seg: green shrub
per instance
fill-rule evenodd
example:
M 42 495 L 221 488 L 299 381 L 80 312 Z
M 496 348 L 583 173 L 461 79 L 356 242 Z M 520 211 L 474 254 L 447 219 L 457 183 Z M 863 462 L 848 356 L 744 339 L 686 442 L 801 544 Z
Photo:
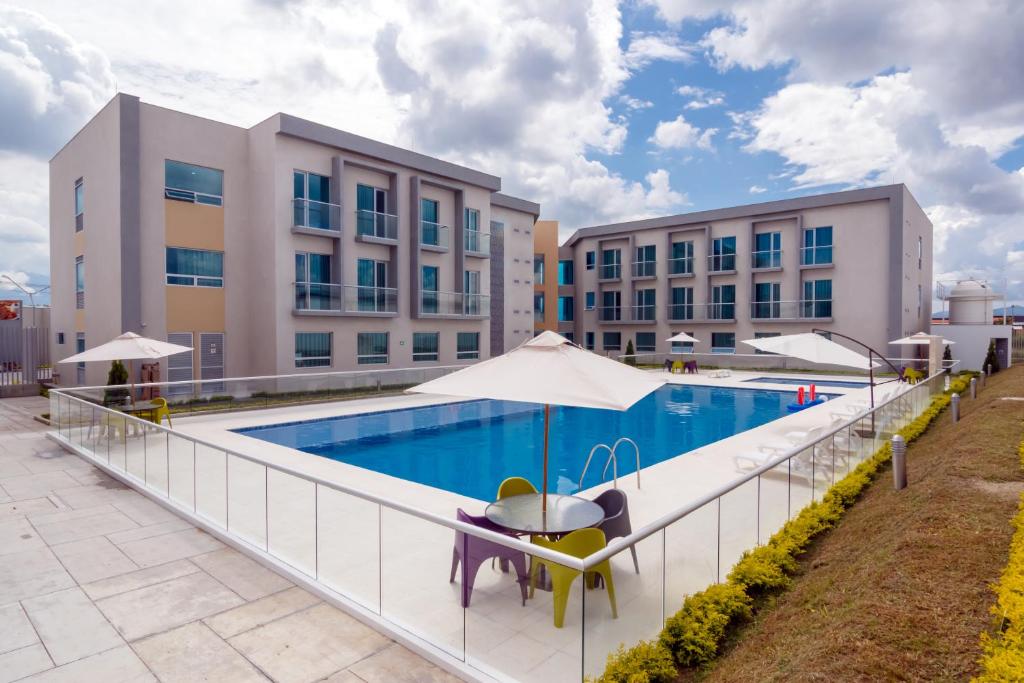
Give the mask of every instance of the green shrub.
M 751 616 L 755 597 L 786 589 L 798 568 L 798 559 L 807 549 L 815 537 L 836 525 L 847 508 L 855 502 L 891 457 L 891 446 L 886 442 L 877 451 L 829 489 L 820 501 L 808 505 L 771 537 L 766 544 L 745 553 L 730 572 L 725 583 L 717 584 L 687 597 L 679 611 L 667 619 L 659 639 L 659 645 L 679 667 L 694 667 L 707 664 L 715 658 L 730 628 Z M 670 680 L 662 670 L 663 660 L 652 643 L 644 642 L 629 649 L 621 648 L 609 657 L 606 669 L 599 682 L 634 682 Z M 951 392 L 964 392 L 972 374 L 964 373 L 951 382 L 949 391 L 934 397 L 926 410 L 898 432 L 909 443 L 916 439 L 949 403 Z M 1024 642 L 1024 539 L 1020 541 L 1021 569 L 1019 594 L 1021 635 L 1018 643 Z M 1024 444 L 1021 445 L 1021 461 L 1024 466 Z M 1020 524 L 1024 528 L 1024 506 Z
M 107 389 L 104 392 L 104 405 L 123 403 L 125 399 L 129 397 L 129 390 L 123 387 L 129 382 L 129 377 L 128 372 L 123 363 L 118 360 L 112 361 L 107 380 L 107 385 L 119 388 Z
M 636 368 L 637 362 L 635 355 L 635 351 L 632 339 L 627 340 L 627 346 L 625 352 L 626 356 L 625 361 L 626 363 Z
M 599 679 L 588 679 L 597 683 L 670 683 L 676 679 L 677 671 L 670 652 L 659 641 L 642 641 L 627 651 L 621 644 L 617 651 L 609 655 L 606 669 Z
M 989 371 L 993 374 L 999 371 L 1000 367 L 998 357 L 995 346 L 995 340 L 990 340 L 986 356 L 983 363 L 983 369 Z

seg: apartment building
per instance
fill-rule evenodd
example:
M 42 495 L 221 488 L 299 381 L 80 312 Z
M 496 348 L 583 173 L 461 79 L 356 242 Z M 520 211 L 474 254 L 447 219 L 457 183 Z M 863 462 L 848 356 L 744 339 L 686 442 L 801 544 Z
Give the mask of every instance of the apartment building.
M 62 358 L 128 331 L 195 347 L 194 352 L 169 359 L 162 376 L 173 380 L 453 364 L 486 358 L 531 336 L 533 323 L 523 313 L 533 300 L 529 274 L 538 204 L 501 194 L 499 177 L 281 113 L 247 129 L 144 103 L 132 95 L 118 94 L 50 161 L 50 200 L 53 357 Z M 73 382 L 102 382 L 106 368 L 80 368 Z
M 740 340 L 820 329 L 846 333 L 885 353 L 899 354 L 902 349 L 888 346 L 888 341 L 929 328 L 932 273 L 932 225 L 905 185 L 898 184 L 578 229 L 558 250 L 559 270 L 571 268 L 560 280 L 573 282 L 572 289 L 559 287 L 558 314 L 544 320 L 589 349 L 612 356 L 624 354 L 631 340 L 637 354 L 678 352 L 753 353 Z M 683 331 L 699 339 L 699 344 L 670 346 L 666 338 Z

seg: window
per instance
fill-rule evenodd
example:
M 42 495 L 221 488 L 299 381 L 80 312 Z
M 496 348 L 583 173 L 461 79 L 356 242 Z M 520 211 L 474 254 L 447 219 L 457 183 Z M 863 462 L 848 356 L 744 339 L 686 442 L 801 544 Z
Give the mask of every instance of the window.
M 481 315 L 483 312 L 483 299 L 481 295 L 481 275 L 480 271 L 470 270 L 465 270 L 463 281 L 464 305 L 462 313 L 465 315 Z
M 714 272 L 735 270 L 736 239 L 734 235 L 728 237 L 714 238 L 712 245 L 712 255 L 710 258 L 711 265 L 710 270 Z
M 381 312 L 388 312 L 395 311 L 396 307 L 395 295 L 394 291 L 388 288 L 388 270 L 389 262 L 370 259 L 360 258 L 357 262 L 357 286 L 356 291 L 357 305 L 358 311 Z
M 544 294 L 534 294 L 534 320 L 537 322 L 543 322 L 545 318 L 545 298 Z
M 330 177 L 302 171 L 293 171 L 293 218 L 295 227 L 330 230 L 339 230 L 339 216 L 334 215 L 330 202 Z
M 545 258 L 543 254 L 536 254 L 534 258 L 534 279 L 536 285 L 544 285 L 545 269 Z
M 173 285 L 207 287 L 223 287 L 223 252 L 167 247 L 166 252 L 166 284 Z
M 712 304 L 709 318 L 720 320 L 730 320 L 735 319 L 735 285 L 712 286 Z
M 296 252 L 295 257 L 295 310 L 332 310 L 332 288 L 330 284 L 331 262 L 331 256 L 327 254 L 319 254 L 303 252 Z
M 688 342 L 672 341 L 670 351 L 672 354 L 693 353 L 694 349 L 694 342 Z M 693 332 L 686 332 L 687 335 L 693 336 Z M 673 332 L 672 336 L 679 333 Z
M 917 242 L 917 249 L 918 269 L 921 270 L 922 269 L 923 255 L 923 238 L 919 235 Z
M 920 319 L 921 314 L 923 298 L 922 286 L 919 284 L 917 287 L 917 315 Z
M 420 204 L 421 217 L 420 242 L 424 245 L 447 248 L 447 228 L 439 224 L 439 204 L 436 200 L 428 199 L 421 199 Z
M 75 275 L 76 297 L 76 309 L 84 309 L 85 297 L 85 283 L 84 256 L 78 256 L 75 260 Z
M 656 334 L 653 332 L 636 332 L 636 353 L 654 353 L 656 349 Z
M 357 334 L 357 364 L 388 364 L 388 333 L 384 332 L 366 332 Z
M 439 332 L 415 332 L 413 335 L 413 362 L 426 361 L 437 361 L 439 358 Z
M 781 317 L 781 283 L 756 283 L 754 289 L 754 301 L 752 304 L 752 310 L 751 317 L 757 319 L 777 319 Z
M 711 353 L 725 353 L 730 354 L 735 353 L 735 333 L 713 332 L 711 336 Z
M 56 343 L 59 345 L 64 345 L 65 343 L 65 333 L 63 332 L 57 332 L 56 335 Z
M 223 333 L 200 333 L 200 380 L 218 380 L 225 378 L 225 342 Z M 222 382 L 211 382 L 202 384 L 202 391 L 209 394 L 224 393 L 226 385 Z
M 561 322 L 570 322 L 574 320 L 574 297 L 570 296 L 560 296 L 558 299 L 558 320 Z
M 295 368 L 318 367 L 327 367 L 331 366 L 332 344 L 332 332 L 296 332 L 295 337 Z
M 694 250 L 692 241 L 681 241 L 672 244 L 672 255 L 670 261 L 670 274 L 693 274 L 693 254 Z
M 596 251 L 586 251 L 585 254 L 585 258 L 586 270 L 594 270 L 596 262 Z
M 766 232 L 755 235 L 753 258 L 752 264 L 754 268 L 781 268 L 781 232 Z
M 183 382 L 183 384 L 171 384 L 167 386 L 167 393 L 173 395 L 187 395 L 193 393 L 193 387 L 190 383 L 194 379 L 193 350 L 169 356 L 167 360 L 167 380 L 172 383 Z M 167 342 L 188 347 L 193 347 L 193 334 L 189 332 L 173 332 L 167 334 Z
M 673 287 L 671 291 L 671 301 L 669 313 L 670 320 L 693 320 L 693 288 L 689 287 Z
M 74 204 L 75 226 L 75 232 L 80 232 L 84 227 L 84 183 L 81 177 L 75 182 L 74 189 Z
M 574 261 L 570 259 L 568 260 L 560 260 L 559 263 L 558 284 L 561 286 L 574 284 Z
M 86 365 L 83 361 L 76 364 L 76 376 L 77 384 L 81 386 L 85 384 L 85 377 Z M 85 337 L 84 333 L 76 333 L 76 353 L 83 353 L 86 349 Z
M 832 318 L 832 280 L 827 280 L 804 281 L 803 287 L 802 316 L 806 318 Z
M 634 301 L 633 320 L 652 321 L 656 319 L 656 290 L 652 288 L 636 290 L 634 294 L 635 299 Z
M 621 292 L 617 291 L 604 291 L 602 294 L 602 306 L 599 312 L 599 319 L 605 321 L 616 321 L 621 320 Z
M 585 292 L 585 310 L 593 310 L 596 305 L 596 293 L 592 291 L 587 291 L 589 292 Z
M 801 264 L 806 265 L 827 265 L 833 263 L 833 230 L 831 226 L 803 229 L 803 242 Z
M 757 339 L 768 338 L 780 336 L 781 333 L 777 332 L 755 332 L 754 338 Z M 778 355 L 772 352 L 763 351 L 755 348 L 755 355 Z
M 645 245 L 636 247 L 635 252 L 635 260 L 633 266 L 633 275 L 636 277 L 652 277 L 656 275 L 656 245 Z
M 599 279 L 621 279 L 621 251 L 618 249 L 607 249 L 602 251 L 602 258 L 601 269 L 599 273 Z
M 357 234 L 386 239 L 397 239 L 397 224 L 393 216 L 388 215 L 388 190 L 358 183 L 356 190 L 356 230 Z
M 592 351 L 595 349 L 595 332 L 591 331 L 587 331 L 585 334 L 585 349 Z
M 480 212 L 476 209 L 464 208 L 464 251 L 473 253 L 484 254 L 489 253 L 489 246 L 488 237 L 484 234 L 480 232 Z
M 222 206 L 223 200 L 223 171 L 171 160 L 165 160 L 165 197 L 169 199 L 216 206 Z
M 602 342 L 603 350 L 609 351 L 616 350 L 621 350 L 621 332 L 604 332 Z
M 421 313 L 436 314 L 439 310 L 438 277 L 438 267 L 434 266 L 421 266 Z
M 457 335 L 457 359 L 462 360 L 479 359 L 479 332 L 459 332 Z

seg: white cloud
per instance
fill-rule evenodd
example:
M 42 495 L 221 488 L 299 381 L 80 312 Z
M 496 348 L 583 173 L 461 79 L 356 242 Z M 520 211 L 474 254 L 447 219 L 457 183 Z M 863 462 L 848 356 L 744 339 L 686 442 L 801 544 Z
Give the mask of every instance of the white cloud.
M 619 97 L 619 101 L 630 110 L 638 110 L 650 108 L 654 106 L 654 103 L 648 100 L 639 99 L 628 95 L 623 95 Z
M 683 43 L 680 37 L 673 33 L 652 33 L 634 32 L 630 37 L 630 42 L 624 58 L 626 64 L 630 69 L 639 70 L 656 60 L 686 63 L 692 62 L 694 58 L 693 47 Z
M 659 169 L 647 174 L 646 180 L 650 188 L 647 194 L 647 204 L 653 209 L 662 210 L 689 204 L 687 195 L 671 190 L 670 175 L 666 169 Z
M 756 184 L 751 186 L 748 190 L 750 194 L 760 194 L 766 192 L 767 188 Z
M 687 109 L 694 110 L 723 105 L 725 102 L 724 94 L 716 90 L 708 89 L 696 86 L 685 85 L 676 89 L 676 93 L 683 96 L 692 98 L 683 107 Z
M 681 114 L 671 121 L 661 121 L 657 124 L 654 134 L 649 141 L 663 149 L 680 149 L 695 148 L 707 150 L 712 149 L 712 138 L 717 132 L 717 128 L 708 128 L 703 130 L 691 124 Z

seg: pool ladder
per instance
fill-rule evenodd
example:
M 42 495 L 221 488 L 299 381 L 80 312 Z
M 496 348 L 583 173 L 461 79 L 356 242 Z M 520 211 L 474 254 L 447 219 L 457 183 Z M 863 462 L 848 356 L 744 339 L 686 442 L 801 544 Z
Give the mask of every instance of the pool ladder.
M 613 474 L 613 487 L 617 489 L 617 461 L 616 452 L 618 447 L 623 443 L 627 443 L 633 446 L 636 458 L 636 468 L 637 488 L 640 489 L 640 459 L 639 448 L 635 441 L 627 437 L 621 437 L 610 447 L 606 444 L 597 444 L 591 450 L 588 456 L 579 481 L 578 490 L 582 490 L 583 481 L 592 459 L 594 455 L 598 450 L 603 449 L 608 451 L 608 457 L 602 472 L 602 481 L 605 478 L 609 464 L 612 468 Z

